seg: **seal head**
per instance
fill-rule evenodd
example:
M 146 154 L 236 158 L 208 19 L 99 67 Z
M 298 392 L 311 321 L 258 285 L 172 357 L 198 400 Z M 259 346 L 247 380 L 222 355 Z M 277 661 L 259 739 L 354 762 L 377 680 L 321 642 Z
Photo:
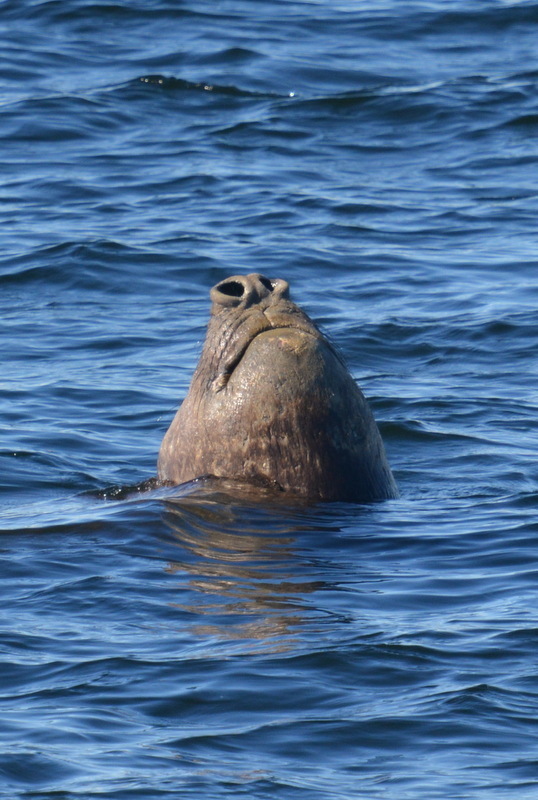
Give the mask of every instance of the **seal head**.
M 158 464 L 159 479 L 179 484 L 206 475 L 255 484 L 260 482 L 309 501 L 340 501 L 363 502 L 398 496 L 377 425 L 364 397 L 339 355 L 308 316 L 290 300 L 288 282 L 254 273 L 246 276 L 232 276 L 211 289 L 212 310 L 203 350 L 187 394 L 162 442 Z

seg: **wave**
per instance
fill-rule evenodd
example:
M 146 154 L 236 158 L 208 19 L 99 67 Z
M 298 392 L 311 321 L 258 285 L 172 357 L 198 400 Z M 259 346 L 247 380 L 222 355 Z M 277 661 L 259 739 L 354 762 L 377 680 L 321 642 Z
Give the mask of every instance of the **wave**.
M 134 86 L 138 83 L 146 84 L 150 87 L 158 87 L 164 91 L 173 92 L 202 92 L 225 96 L 241 98 L 267 99 L 289 97 L 290 95 L 281 94 L 269 92 L 259 92 L 245 89 L 235 86 L 231 86 L 221 85 L 207 82 L 196 82 L 174 77 L 169 77 L 159 74 L 153 75 L 144 75 L 130 82 L 129 86 Z

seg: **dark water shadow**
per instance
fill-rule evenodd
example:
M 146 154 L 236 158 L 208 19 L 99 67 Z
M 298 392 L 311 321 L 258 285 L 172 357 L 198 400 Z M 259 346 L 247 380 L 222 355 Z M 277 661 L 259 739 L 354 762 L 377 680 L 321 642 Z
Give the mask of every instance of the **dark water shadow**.
M 90 559 L 96 541 L 110 552 L 112 562 L 133 575 L 141 598 L 156 597 L 163 611 L 167 608 L 206 653 L 224 647 L 235 652 L 282 652 L 297 648 L 302 635 L 314 635 L 347 613 L 328 607 L 327 595 L 351 567 L 342 551 L 357 546 L 348 532 L 359 520 L 367 521 L 373 507 L 331 503 L 310 505 L 265 486 L 251 486 L 204 477 L 180 486 L 164 486 L 154 481 L 132 487 L 120 487 L 17 507 L 10 519 L 3 519 L 0 534 L 80 538 L 76 551 Z M 140 582 L 139 575 L 145 575 L 146 589 Z
M 196 616 L 195 632 L 205 636 L 210 635 L 222 640 L 255 640 L 278 651 L 290 647 L 288 637 L 316 617 L 315 595 L 327 588 L 322 563 L 317 563 L 316 542 L 319 536 L 340 531 L 339 514 L 329 508 L 295 503 L 273 491 L 208 480 L 195 487 L 182 488 L 182 495 L 165 499 L 163 519 L 167 544 L 175 551 L 167 550 L 168 562 L 167 573 L 183 579 L 183 588 L 189 589 L 181 609 Z

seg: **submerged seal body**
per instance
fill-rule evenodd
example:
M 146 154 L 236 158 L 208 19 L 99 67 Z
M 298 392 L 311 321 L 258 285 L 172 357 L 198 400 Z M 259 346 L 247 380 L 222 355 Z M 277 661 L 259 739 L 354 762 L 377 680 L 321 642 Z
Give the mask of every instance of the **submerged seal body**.
M 398 491 L 389 466 L 380 434 L 366 400 L 337 352 L 307 315 L 289 299 L 289 286 L 285 280 L 271 280 L 259 274 L 226 278 L 211 290 L 212 309 L 204 347 L 187 394 L 163 440 L 158 459 L 158 479 L 178 484 L 206 475 L 246 482 L 270 484 L 292 495 L 310 500 L 364 502 L 397 496 Z

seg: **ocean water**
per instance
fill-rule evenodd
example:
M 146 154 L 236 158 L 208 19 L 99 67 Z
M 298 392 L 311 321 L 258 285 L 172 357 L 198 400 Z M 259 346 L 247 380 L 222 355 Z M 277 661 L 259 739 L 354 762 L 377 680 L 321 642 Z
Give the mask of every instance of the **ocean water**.
M 0 453 L 0 797 L 39 800 L 162 798 L 325 800 L 489 800 L 538 798 L 538 421 L 538 3 L 533 0 L 378 0 L 145 0 L 4 0 L 0 5 L 0 418 L 3 432 Z M 374 409 L 401 492 L 400 499 L 366 506 L 331 504 L 302 508 L 214 496 L 147 492 L 125 499 L 102 499 L 106 487 L 137 484 L 155 474 L 158 446 L 187 387 L 202 345 L 212 285 L 231 274 L 253 271 L 289 280 L 293 296 L 336 342 Z

